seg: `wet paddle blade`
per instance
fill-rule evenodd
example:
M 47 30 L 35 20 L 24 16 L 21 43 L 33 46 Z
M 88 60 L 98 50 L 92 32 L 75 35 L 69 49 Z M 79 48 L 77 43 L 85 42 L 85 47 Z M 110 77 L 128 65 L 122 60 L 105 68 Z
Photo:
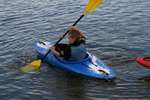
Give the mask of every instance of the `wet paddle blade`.
M 97 7 L 98 8 L 103 2 L 103 0 L 89 0 L 88 4 L 87 5 L 83 14 L 86 16 L 86 15 L 91 13 L 95 11 Z
M 21 68 L 21 71 L 25 73 L 33 71 L 36 71 L 40 69 L 40 66 L 42 61 L 41 60 L 37 60 L 35 61 L 34 61 L 28 65 L 25 66 Z

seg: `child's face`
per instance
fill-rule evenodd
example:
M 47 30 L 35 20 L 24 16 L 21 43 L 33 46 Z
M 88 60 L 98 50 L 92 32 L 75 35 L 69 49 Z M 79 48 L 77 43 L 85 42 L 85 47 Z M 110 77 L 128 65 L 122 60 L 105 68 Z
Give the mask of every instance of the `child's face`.
M 68 36 L 68 40 L 69 44 L 71 44 L 75 43 L 76 39 L 75 37 Z

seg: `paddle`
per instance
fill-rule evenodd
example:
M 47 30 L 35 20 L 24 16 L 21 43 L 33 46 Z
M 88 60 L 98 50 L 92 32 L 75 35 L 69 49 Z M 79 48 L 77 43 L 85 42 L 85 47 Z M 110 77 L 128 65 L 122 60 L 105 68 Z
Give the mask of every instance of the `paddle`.
M 85 16 L 95 11 L 97 7 L 101 5 L 103 1 L 104 0 L 89 0 L 89 1 L 83 13 L 79 18 L 72 26 L 74 26 Z M 49 49 L 48 51 L 42 59 L 39 59 L 34 61 L 28 65 L 21 68 L 21 71 L 24 72 L 29 72 L 35 70 L 39 70 L 42 62 L 44 61 L 47 56 L 51 51 Z M 54 46 L 57 45 L 68 33 L 69 31 L 70 30 L 66 31 L 66 33 L 56 42 Z

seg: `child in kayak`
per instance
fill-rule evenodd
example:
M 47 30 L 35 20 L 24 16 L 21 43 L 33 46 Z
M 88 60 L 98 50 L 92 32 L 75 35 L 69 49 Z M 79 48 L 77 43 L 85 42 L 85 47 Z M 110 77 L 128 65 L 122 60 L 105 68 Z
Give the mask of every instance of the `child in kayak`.
M 71 27 L 69 30 L 68 37 L 68 44 L 58 44 L 55 46 L 50 48 L 51 50 L 55 55 L 60 57 L 64 59 L 64 60 L 75 61 L 81 60 L 85 58 L 87 54 L 86 47 L 85 48 L 85 43 L 86 37 L 85 39 L 85 34 L 75 27 Z

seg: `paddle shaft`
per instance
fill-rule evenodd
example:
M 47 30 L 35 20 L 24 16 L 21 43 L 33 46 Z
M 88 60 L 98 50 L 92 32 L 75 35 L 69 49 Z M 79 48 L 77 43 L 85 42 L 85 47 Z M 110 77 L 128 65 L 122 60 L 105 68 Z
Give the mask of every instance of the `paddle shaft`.
M 69 30 L 67 30 L 61 38 L 56 42 L 54 46 L 58 44 L 69 32 Z M 82 14 L 79 18 L 72 26 L 76 26 L 79 21 L 85 16 L 83 15 Z M 44 60 L 51 51 L 50 48 L 48 51 L 42 59 L 43 62 Z

